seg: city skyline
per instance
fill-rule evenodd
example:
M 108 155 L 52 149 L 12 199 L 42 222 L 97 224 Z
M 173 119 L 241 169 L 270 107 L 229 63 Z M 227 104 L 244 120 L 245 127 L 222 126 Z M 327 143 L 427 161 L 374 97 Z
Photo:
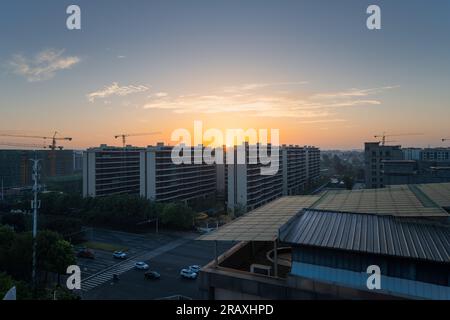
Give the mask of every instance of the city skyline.
M 194 120 L 202 120 L 205 128 L 280 129 L 280 142 L 284 144 L 315 145 L 323 149 L 363 149 L 363 141 L 375 141 L 374 135 L 386 132 L 392 134 L 416 132 L 422 135 L 400 137 L 394 142 L 405 147 L 449 146 L 439 140 L 448 137 L 447 123 L 450 116 L 450 76 L 450 44 L 446 40 L 450 26 L 448 15 L 450 4 L 441 2 L 430 5 L 423 1 L 375 1 L 382 11 L 382 30 L 370 31 L 366 27 L 368 1 L 348 1 L 340 3 L 329 1 L 284 1 L 281 6 L 278 2 L 236 1 L 213 3 L 205 1 L 130 1 L 76 1 L 82 11 L 82 31 L 68 31 L 65 24 L 68 1 L 31 3 L 26 1 L 4 4 L 0 16 L 0 37 L 4 40 L 0 51 L 1 69 L 0 76 L 1 106 L 0 133 L 49 135 L 55 130 L 75 139 L 65 145 L 67 149 L 85 148 L 101 144 L 122 145 L 112 136 L 122 133 L 149 132 L 161 131 L 161 135 L 131 138 L 128 144 L 145 146 L 161 141 L 173 145 L 170 136 L 173 130 L 180 128 L 192 129 Z

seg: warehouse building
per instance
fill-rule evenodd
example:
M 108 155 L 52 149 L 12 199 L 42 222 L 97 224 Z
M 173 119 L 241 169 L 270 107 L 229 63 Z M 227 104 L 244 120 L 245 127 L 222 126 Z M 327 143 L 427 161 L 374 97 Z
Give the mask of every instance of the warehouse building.
M 215 258 L 201 270 L 199 287 L 205 299 L 223 299 L 450 299 L 450 223 L 449 219 L 450 199 L 450 184 L 423 184 L 385 188 L 349 191 L 327 191 L 318 195 L 282 197 L 252 211 L 200 239 L 206 241 L 236 241 L 236 245 L 222 255 Z M 381 289 L 370 289 L 367 285 L 367 267 L 373 265 L 380 266 Z

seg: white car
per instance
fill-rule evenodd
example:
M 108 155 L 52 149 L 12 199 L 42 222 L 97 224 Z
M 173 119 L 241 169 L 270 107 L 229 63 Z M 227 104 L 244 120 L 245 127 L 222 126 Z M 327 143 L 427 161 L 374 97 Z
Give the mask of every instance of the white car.
M 125 259 L 127 258 L 127 254 L 124 252 L 120 251 L 116 251 L 113 253 L 113 257 L 117 259 Z
M 196 279 L 198 275 L 197 273 L 192 271 L 193 270 L 187 269 L 182 269 L 180 272 L 180 276 L 184 277 L 185 278 L 192 279 Z
M 201 266 L 197 265 L 192 265 L 187 268 L 187 269 L 193 272 L 198 273 L 199 273 L 199 272 L 201 268 Z
M 136 262 L 135 264 L 135 268 L 139 270 L 147 270 L 149 269 L 149 265 L 144 262 L 140 261 L 142 262 Z

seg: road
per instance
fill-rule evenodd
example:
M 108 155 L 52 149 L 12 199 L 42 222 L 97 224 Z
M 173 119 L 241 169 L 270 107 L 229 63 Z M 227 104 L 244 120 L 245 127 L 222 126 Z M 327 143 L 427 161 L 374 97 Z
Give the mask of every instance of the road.
M 82 299 L 122 299 L 129 300 L 156 299 L 176 295 L 181 295 L 196 299 L 201 298 L 199 293 L 197 280 L 184 279 L 178 275 L 181 268 L 194 264 L 204 265 L 214 259 L 214 243 L 206 241 L 195 240 L 198 234 L 162 234 L 138 235 L 120 232 L 96 229 L 90 241 L 99 241 L 119 245 L 126 245 L 129 249 L 129 259 L 122 261 L 113 259 L 110 253 L 96 250 L 96 259 L 92 260 L 84 259 L 79 259 L 79 264 L 82 270 Z M 150 269 L 158 271 L 161 275 L 161 280 L 144 280 L 144 272 L 133 268 L 135 261 L 145 261 L 150 265 Z M 218 242 L 218 249 L 219 255 L 233 245 L 229 242 L 224 243 Z M 112 282 L 112 276 L 115 272 L 119 274 L 120 281 Z

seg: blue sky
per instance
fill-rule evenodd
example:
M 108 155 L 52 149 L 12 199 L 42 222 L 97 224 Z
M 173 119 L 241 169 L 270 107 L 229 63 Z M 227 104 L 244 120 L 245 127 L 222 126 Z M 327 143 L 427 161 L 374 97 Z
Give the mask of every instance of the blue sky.
M 112 135 L 123 132 L 163 131 L 162 137 L 139 137 L 132 143 L 145 144 L 168 139 L 172 130 L 181 127 L 191 128 L 193 120 L 203 120 L 206 127 L 281 128 L 281 142 L 318 145 L 324 148 L 361 148 L 364 141 L 383 131 L 392 133 L 419 132 L 423 135 L 404 137 L 398 142 L 407 145 L 440 145 L 439 139 L 449 135 L 448 122 L 450 115 L 450 1 L 441 0 L 427 1 L 286 1 L 253 0 L 123 1 L 25 1 L 3 2 L 0 14 L 0 129 L 6 132 L 47 133 L 57 130 L 74 137 L 72 147 L 84 147 L 105 143 L 114 143 Z M 82 31 L 70 31 L 65 28 L 66 6 L 77 3 L 82 9 Z M 382 30 L 371 31 L 366 28 L 366 8 L 371 4 L 380 5 L 382 15 Z

